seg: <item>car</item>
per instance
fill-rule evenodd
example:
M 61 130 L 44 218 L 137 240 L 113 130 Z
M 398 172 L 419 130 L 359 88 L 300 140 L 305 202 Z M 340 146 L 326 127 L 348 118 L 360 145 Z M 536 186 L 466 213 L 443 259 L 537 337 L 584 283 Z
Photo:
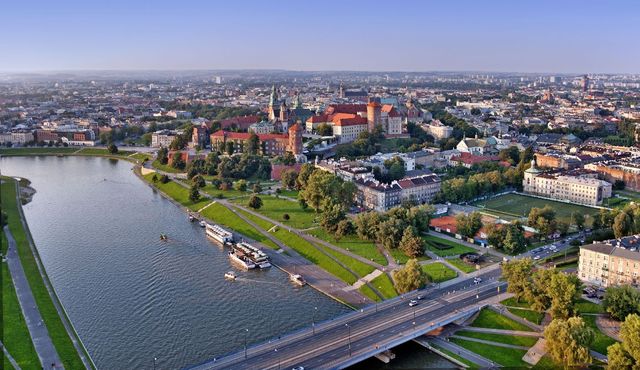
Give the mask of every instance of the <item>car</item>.
M 416 300 L 412 300 L 409 302 L 409 306 L 412 307 L 418 305 L 418 301 Z
M 534 257 L 534 260 L 540 260 L 541 257 L 538 255 Z
M 422 300 L 423 298 L 423 296 L 421 295 L 419 295 L 415 298 L 418 300 Z
M 292 370 L 302 370 L 306 369 L 302 366 L 295 366 L 297 367 L 293 367 Z
M 475 277 L 474 279 L 474 283 L 477 284 L 481 283 L 482 282 L 482 278 L 478 277 Z

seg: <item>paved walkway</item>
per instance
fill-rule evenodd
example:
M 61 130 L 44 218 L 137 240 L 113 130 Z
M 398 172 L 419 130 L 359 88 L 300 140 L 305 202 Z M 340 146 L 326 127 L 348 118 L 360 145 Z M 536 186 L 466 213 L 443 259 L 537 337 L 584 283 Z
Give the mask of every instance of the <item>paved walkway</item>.
M 486 340 L 463 336 L 453 335 L 450 337 L 474 342 L 486 344 L 494 346 L 502 347 L 507 348 L 523 350 L 528 350 L 529 348 L 530 347 L 514 345 L 502 343 Z
M 33 342 L 36 351 L 43 368 L 51 368 L 51 364 L 55 364 L 57 370 L 64 368 L 50 337 L 48 331 L 37 306 L 33 295 L 17 252 L 16 242 L 7 225 L 4 230 L 8 241 L 7 262 L 12 278 L 20 306 Z
M 600 331 L 606 335 L 618 341 L 621 341 L 620 334 L 620 328 L 621 322 L 613 320 L 606 315 L 599 315 L 596 319 L 596 324 Z
M 500 329 L 483 328 L 467 326 L 468 327 L 461 327 L 460 330 L 486 333 L 495 334 L 512 335 L 517 336 L 538 337 L 542 337 L 542 333 L 536 332 L 523 331 L 519 331 Z
M 21 370 L 20 366 L 18 364 L 15 360 L 10 354 L 4 346 L 2 342 L 0 340 L 0 346 L 1 346 L 4 353 L 4 354 L 13 368 L 16 370 Z
M 384 273 L 380 270 L 377 269 L 375 270 L 369 274 L 359 279 L 348 289 L 358 289 L 362 286 Z
M 429 343 L 438 347 L 443 348 L 457 355 L 482 367 L 489 368 L 494 367 L 498 367 L 501 365 L 496 364 L 490 360 L 474 352 L 468 350 L 458 345 L 442 339 L 433 337 L 435 338 L 429 338 Z

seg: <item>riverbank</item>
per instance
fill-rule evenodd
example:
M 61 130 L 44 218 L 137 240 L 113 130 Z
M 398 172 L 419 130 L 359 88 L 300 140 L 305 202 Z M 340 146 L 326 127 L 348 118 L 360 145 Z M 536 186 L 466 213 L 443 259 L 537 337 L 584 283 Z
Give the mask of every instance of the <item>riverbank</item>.
M 8 157 L 23 156 L 56 156 L 60 157 L 71 156 L 83 156 L 100 157 L 126 160 L 135 164 L 139 164 L 153 157 L 146 153 L 142 153 L 134 151 L 120 150 L 116 153 L 112 154 L 107 149 L 91 147 L 20 147 L 18 148 L 0 148 L 0 156 Z
M 0 188 L 2 199 L 2 209 L 7 215 L 8 227 L 16 242 L 16 250 L 37 307 L 63 365 L 67 369 L 96 368 L 68 318 L 64 309 L 51 285 L 34 244 L 23 214 L 19 194 L 19 187 L 16 180 L 3 176 Z M 4 344 L 17 361 L 29 364 L 24 368 L 32 368 L 34 351 L 32 346 L 28 346 L 24 340 L 24 327 L 18 322 L 17 330 L 11 335 L 20 335 L 20 339 L 15 341 L 5 338 Z M 34 363 L 39 364 L 37 356 Z M 27 338 L 31 337 L 27 332 Z M 3 292 L 5 287 L 3 281 Z M 3 234 L 3 241 L 6 240 Z
M 227 208 L 224 204 L 220 203 L 218 207 L 223 208 L 214 213 L 209 206 L 219 202 L 204 198 L 198 201 L 194 203 L 185 198 L 188 190 L 180 186 L 169 189 L 171 194 L 160 189 L 158 185 L 153 183 L 150 179 L 151 174 L 141 175 L 141 166 L 136 166 L 133 171 L 140 179 L 183 210 L 187 214 L 198 213 L 201 218 L 205 218 L 209 222 L 219 224 L 232 230 L 239 237 L 261 246 L 270 257 L 275 266 L 288 274 L 294 273 L 303 275 L 309 286 L 348 307 L 353 308 L 373 303 L 373 301 L 357 290 L 351 289 L 351 285 L 328 272 L 302 256 L 295 250 L 286 245 L 284 241 L 268 232 L 241 215 L 234 209 Z M 228 215 L 224 220 L 220 219 L 221 211 Z M 294 235 L 282 230 L 288 236 Z M 243 227 L 238 227 L 239 223 L 243 223 Z

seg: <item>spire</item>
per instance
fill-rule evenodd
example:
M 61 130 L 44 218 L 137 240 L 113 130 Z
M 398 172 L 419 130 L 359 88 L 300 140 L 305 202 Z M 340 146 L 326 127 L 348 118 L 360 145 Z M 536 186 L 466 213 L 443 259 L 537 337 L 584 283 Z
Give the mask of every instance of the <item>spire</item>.
M 274 84 L 273 86 L 272 84 L 272 89 L 269 102 L 269 106 L 273 107 L 274 106 L 275 106 L 278 100 L 278 95 Z
M 296 109 L 302 108 L 302 104 L 299 92 L 295 94 L 297 95 L 296 96 L 294 101 L 293 108 Z

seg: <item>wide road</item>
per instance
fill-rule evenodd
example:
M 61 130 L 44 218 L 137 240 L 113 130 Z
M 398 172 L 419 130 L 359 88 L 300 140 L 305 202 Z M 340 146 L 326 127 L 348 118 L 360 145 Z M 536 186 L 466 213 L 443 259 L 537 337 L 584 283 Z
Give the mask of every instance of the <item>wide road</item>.
M 500 273 L 500 268 L 493 268 L 480 276 L 483 281 L 476 285 L 471 278 L 442 289 L 430 289 L 411 293 L 399 298 L 368 307 L 315 326 L 247 349 L 246 354 L 244 350 L 216 359 L 195 367 L 192 369 L 289 369 L 300 365 L 307 369 L 322 369 L 341 368 L 383 351 L 431 330 L 442 322 L 448 322 L 467 313 L 478 309 L 482 302 L 505 291 L 506 284 L 498 280 Z M 412 299 L 416 299 L 419 294 L 422 298 L 417 306 L 410 307 L 408 303 Z

